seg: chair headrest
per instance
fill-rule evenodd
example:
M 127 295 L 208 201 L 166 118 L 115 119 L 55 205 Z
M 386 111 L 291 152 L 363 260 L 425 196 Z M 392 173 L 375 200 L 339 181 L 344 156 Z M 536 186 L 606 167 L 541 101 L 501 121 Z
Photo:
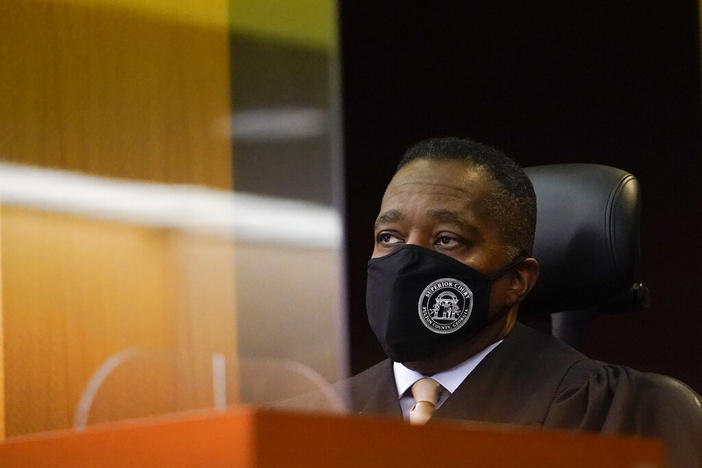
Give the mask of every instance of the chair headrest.
M 639 254 L 640 235 L 639 230 L 641 205 L 638 180 L 631 174 L 616 168 L 593 164 L 563 164 L 530 167 L 525 169 L 534 186 L 537 199 L 537 220 L 534 255 L 541 265 L 541 274 L 536 286 L 522 307 L 529 314 L 544 314 L 569 310 L 596 308 L 608 303 L 631 290 Z

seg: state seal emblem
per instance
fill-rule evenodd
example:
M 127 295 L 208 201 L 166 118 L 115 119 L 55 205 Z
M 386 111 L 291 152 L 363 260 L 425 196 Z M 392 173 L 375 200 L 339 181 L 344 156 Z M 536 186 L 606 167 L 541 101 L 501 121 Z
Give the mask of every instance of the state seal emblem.
M 450 334 L 459 330 L 469 319 L 472 311 L 473 301 L 473 294 L 466 284 L 453 278 L 442 278 L 432 282 L 423 290 L 418 303 L 418 311 L 421 322 L 430 330 L 439 334 Z

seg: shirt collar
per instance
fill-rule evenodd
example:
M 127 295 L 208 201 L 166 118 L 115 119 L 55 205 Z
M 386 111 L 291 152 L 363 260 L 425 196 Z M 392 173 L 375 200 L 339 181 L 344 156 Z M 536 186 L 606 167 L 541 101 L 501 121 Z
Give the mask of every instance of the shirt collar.
M 458 387 L 487 355 L 500 344 L 504 340 L 500 340 L 490 345 L 471 357 L 465 361 L 450 369 L 432 375 L 426 376 L 408 368 L 398 362 L 393 362 L 393 372 L 398 393 L 398 397 L 402 397 L 409 388 L 418 380 L 425 377 L 430 377 L 438 382 L 452 394 Z

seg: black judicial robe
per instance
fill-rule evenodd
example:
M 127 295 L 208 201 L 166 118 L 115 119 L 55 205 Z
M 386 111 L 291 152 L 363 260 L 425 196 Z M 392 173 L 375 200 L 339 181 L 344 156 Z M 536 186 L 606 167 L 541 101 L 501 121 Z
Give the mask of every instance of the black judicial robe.
M 666 444 L 670 466 L 677 468 L 702 467 L 702 405 L 699 397 L 689 387 L 669 377 L 647 373 L 590 359 L 554 338 L 518 324 L 502 343 L 485 358 L 437 411 L 432 419 L 466 420 L 513 424 L 536 427 L 580 430 L 612 434 L 642 435 L 662 438 Z M 337 388 L 348 396 L 351 412 L 402 416 L 394 380 L 391 360 L 386 360 L 339 384 Z

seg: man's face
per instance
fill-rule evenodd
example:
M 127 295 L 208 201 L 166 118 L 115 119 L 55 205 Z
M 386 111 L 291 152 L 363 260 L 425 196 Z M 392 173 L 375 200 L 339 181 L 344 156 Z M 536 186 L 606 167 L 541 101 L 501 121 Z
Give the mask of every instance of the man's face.
M 494 188 L 495 181 L 483 170 L 470 167 L 461 162 L 449 160 L 429 161 L 420 159 L 412 162 L 401 169 L 393 178 L 386 190 L 375 226 L 375 244 L 372 258 L 381 257 L 406 244 L 412 244 L 428 248 L 449 256 L 483 273 L 489 274 L 497 271 L 514 259 L 511 250 L 502 240 L 497 223 L 487 215 L 484 202 Z M 494 313 L 502 307 L 495 298 L 499 292 L 499 285 L 495 284 L 492 291 L 490 313 Z

